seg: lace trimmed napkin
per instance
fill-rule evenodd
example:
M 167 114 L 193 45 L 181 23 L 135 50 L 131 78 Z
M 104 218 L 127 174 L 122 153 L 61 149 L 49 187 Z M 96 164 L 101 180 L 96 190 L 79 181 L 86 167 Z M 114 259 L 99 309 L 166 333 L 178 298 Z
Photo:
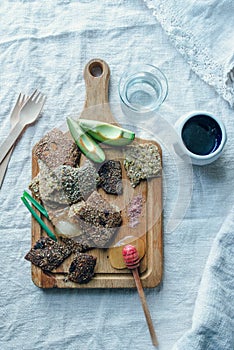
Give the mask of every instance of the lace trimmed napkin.
M 167 33 L 174 44 L 190 65 L 193 71 L 201 77 L 206 82 L 215 88 L 218 93 L 222 95 L 224 99 L 228 101 L 233 108 L 234 104 L 234 0 L 183 0 L 144 0 L 148 8 L 152 9 L 154 15 Z

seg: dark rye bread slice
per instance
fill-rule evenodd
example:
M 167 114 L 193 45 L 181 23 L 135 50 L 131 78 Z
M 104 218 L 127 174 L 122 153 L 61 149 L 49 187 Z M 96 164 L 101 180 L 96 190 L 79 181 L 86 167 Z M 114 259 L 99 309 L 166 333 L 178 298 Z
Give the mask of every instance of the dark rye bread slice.
M 36 242 L 36 243 L 25 256 L 25 259 L 29 261 L 43 270 L 47 271 L 51 271 L 59 266 L 73 251 L 68 246 L 60 244 L 51 239 L 46 237 L 42 237 L 41 239 Z
M 122 180 L 122 174 L 121 163 L 118 161 L 112 160 L 108 160 L 99 168 L 98 173 L 100 177 L 99 184 L 99 185 L 106 193 L 118 195 L 122 193 L 123 189 Z
M 91 255 L 83 253 L 78 253 L 75 257 L 70 266 L 68 275 L 68 279 L 72 281 L 80 284 L 87 283 L 91 280 L 94 275 L 94 271 L 96 263 L 96 258 Z
M 60 130 L 55 128 L 48 133 L 34 146 L 33 150 L 33 154 L 39 159 L 45 163 L 49 169 L 53 169 L 61 165 L 67 165 L 75 167 L 79 164 L 81 153 L 77 146 L 71 138 Z

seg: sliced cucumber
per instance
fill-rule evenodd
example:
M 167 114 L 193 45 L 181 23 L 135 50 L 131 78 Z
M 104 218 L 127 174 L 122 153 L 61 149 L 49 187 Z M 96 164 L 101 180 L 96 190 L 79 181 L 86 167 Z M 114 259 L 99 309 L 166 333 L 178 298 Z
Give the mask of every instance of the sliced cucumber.
M 132 131 L 121 128 L 111 124 L 106 123 L 93 120 L 91 120 L 79 119 L 78 122 L 81 128 L 84 130 L 91 136 L 98 141 L 111 145 L 116 146 L 122 146 L 126 145 L 130 143 L 134 140 L 136 134 L 132 132 Z
M 77 145 L 85 156 L 91 160 L 99 163 L 104 162 L 105 158 L 105 155 L 101 147 L 90 137 L 86 134 L 84 130 L 82 130 L 77 122 L 71 118 L 67 118 L 67 122 L 69 129 L 70 132 L 73 138 Z

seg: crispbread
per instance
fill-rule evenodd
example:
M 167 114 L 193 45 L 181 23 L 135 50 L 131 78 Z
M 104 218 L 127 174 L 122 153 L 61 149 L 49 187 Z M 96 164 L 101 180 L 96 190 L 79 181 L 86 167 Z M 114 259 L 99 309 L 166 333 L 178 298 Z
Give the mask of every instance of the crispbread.
M 34 146 L 33 150 L 33 154 L 39 159 L 45 163 L 49 168 L 49 169 L 53 169 L 60 165 L 69 165 L 74 167 L 78 164 L 80 160 L 81 152 L 71 138 L 70 138 L 60 130 L 55 128 L 48 133 Z

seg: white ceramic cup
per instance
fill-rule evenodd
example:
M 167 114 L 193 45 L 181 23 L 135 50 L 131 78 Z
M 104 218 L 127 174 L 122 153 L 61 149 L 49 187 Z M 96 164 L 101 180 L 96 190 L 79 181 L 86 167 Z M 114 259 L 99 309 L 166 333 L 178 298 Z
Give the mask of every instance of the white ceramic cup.
M 216 116 L 206 111 L 199 110 L 197 111 L 193 111 L 188 114 L 182 116 L 175 124 L 175 128 L 181 141 L 181 146 L 186 154 L 190 157 L 192 164 L 197 165 L 206 165 L 211 163 L 215 161 L 221 154 L 223 150 L 225 144 L 227 140 L 227 136 L 225 127 L 222 121 Z M 196 121 L 196 117 L 202 118 L 202 115 L 205 119 L 207 121 L 211 120 L 209 118 L 213 119 L 218 125 L 220 129 L 218 129 L 220 133 L 219 137 L 219 141 L 216 147 L 210 153 L 206 154 L 198 154 L 190 150 L 192 148 L 187 146 L 183 138 L 185 129 L 191 120 L 192 119 Z M 190 138 L 189 142 L 190 146 L 193 144 L 193 136 L 194 138 L 194 142 L 197 135 L 193 134 Z

